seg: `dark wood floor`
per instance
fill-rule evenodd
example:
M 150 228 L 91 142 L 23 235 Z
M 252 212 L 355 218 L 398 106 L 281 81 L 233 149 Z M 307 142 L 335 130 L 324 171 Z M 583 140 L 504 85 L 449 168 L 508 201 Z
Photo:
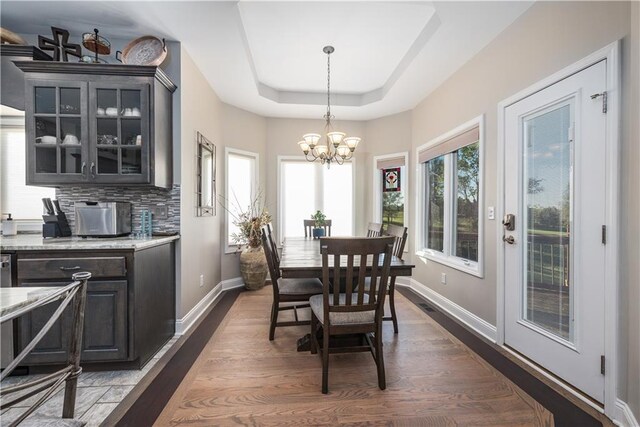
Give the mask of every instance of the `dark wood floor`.
M 330 356 L 329 395 L 320 393 L 321 367 L 318 355 L 296 352 L 296 339 L 308 331 L 306 327 L 279 328 L 274 342 L 268 340 L 268 317 L 271 301 L 271 290 L 267 287 L 259 292 L 242 292 L 156 421 L 159 426 L 184 424 L 197 425 L 347 425 L 351 424 L 396 425 L 553 425 L 553 415 L 452 335 L 415 305 L 399 295 L 397 299 L 400 321 L 400 335 L 394 335 L 391 324 L 384 322 L 385 359 L 387 372 L 387 390 L 378 390 L 374 361 L 368 353 Z

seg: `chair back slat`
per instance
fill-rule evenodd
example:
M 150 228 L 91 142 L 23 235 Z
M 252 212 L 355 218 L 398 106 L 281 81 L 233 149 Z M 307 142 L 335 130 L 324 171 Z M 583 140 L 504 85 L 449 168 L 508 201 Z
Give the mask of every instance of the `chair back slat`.
M 268 265 L 274 296 L 276 299 L 279 290 L 278 287 L 278 280 L 280 277 L 280 273 L 279 264 L 274 256 L 273 251 L 273 247 L 268 234 L 267 226 L 262 226 L 262 244 L 266 260 Z
M 272 250 L 273 255 L 279 269 L 280 259 L 280 255 L 278 251 L 276 242 L 274 238 L 273 237 L 273 230 L 271 222 L 266 224 L 266 229 L 268 233 L 268 237 Z
M 387 287 L 377 286 L 377 283 L 386 283 L 389 276 L 391 258 L 395 237 L 388 237 L 362 238 L 321 238 L 320 242 L 323 264 L 323 287 L 325 319 L 329 318 L 329 312 L 355 312 L 376 310 L 376 316 L 382 316 L 381 306 L 383 306 Z M 364 285 L 366 277 L 370 277 L 372 285 L 367 292 Z M 333 271 L 333 285 L 331 302 L 329 295 L 332 284 L 329 280 L 331 268 Z M 341 273 L 345 280 L 344 289 L 340 289 L 340 281 Z M 355 285 L 357 289 L 357 299 L 353 294 Z M 332 254 L 333 266 L 328 262 Z M 343 292 L 344 300 L 340 300 L 340 292 Z
M 379 237 L 383 234 L 382 233 L 383 224 L 370 222 L 368 224 L 367 233 L 367 237 Z
M 408 232 L 408 228 L 391 224 L 387 226 L 384 234 L 388 236 L 394 236 L 395 240 L 393 248 L 393 255 L 398 258 L 402 259 L 407 238 Z
M 315 221 L 311 219 L 305 219 L 304 221 L 303 219 L 305 233 L 305 237 L 313 237 L 313 230 L 315 227 Z M 331 232 L 332 220 L 328 219 L 329 220 L 325 220 L 325 224 L 321 227 L 323 228 L 325 232 L 325 236 L 331 236 Z

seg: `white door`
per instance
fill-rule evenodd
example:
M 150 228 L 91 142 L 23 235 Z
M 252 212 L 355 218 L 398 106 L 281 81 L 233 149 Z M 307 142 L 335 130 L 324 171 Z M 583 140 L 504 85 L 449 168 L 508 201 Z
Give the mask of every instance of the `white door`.
M 604 354 L 604 246 L 606 162 L 605 113 L 603 109 L 603 95 L 591 97 L 606 90 L 606 62 L 604 60 L 523 99 L 505 109 L 505 213 L 513 215 L 512 227 L 504 226 L 505 264 L 505 344 L 509 346 L 598 401 L 604 402 L 604 378 L 601 372 L 601 358 Z

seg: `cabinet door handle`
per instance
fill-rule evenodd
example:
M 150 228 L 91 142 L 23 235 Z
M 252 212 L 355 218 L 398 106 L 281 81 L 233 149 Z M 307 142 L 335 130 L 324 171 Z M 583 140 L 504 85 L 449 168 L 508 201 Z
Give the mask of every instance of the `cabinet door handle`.
M 90 167 L 90 173 L 93 179 L 94 177 L 95 179 L 95 175 L 94 171 L 95 167 L 95 163 L 93 162 L 91 162 Z
M 61 266 L 60 269 L 62 271 L 76 271 L 81 269 L 81 267 L 80 266 L 68 267 Z

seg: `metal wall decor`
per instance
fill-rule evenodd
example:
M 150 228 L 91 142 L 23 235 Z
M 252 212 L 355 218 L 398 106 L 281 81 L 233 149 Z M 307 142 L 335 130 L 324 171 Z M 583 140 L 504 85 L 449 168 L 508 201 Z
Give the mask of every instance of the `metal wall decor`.
M 40 49 L 44 51 L 53 51 L 53 60 L 56 61 L 68 62 L 68 56 L 70 55 L 80 58 L 82 55 L 81 46 L 78 44 L 69 43 L 69 31 L 67 30 L 56 27 L 51 27 L 53 37 L 52 39 L 39 35 L 38 38 L 38 44 Z
M 396 192 L 401 191 L 401 173 L 400 175 L 401 168 L 391 168 L 382 170 L 383 176 L 383 192 Z
M 216 216 L 216 210 L 216 146 L 201 134 L 197 131 L 196 135 L 197 141 L 197 197 L 196 216 Z

